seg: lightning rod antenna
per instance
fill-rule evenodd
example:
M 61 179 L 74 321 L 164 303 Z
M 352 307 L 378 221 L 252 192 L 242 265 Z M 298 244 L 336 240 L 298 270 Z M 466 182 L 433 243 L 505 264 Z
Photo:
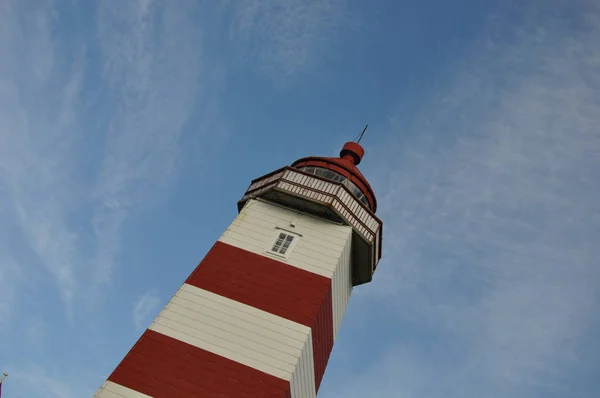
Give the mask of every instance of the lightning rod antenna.
M 362 131 L 357 141 L 357 143 L 361 143 L 360 142 L 364 134 L 368 127 L 368 124 L 367 124 Z

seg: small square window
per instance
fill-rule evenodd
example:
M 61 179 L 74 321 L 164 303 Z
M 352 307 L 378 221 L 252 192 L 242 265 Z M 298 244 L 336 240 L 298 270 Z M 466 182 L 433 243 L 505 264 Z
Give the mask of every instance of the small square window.
M 271 252 L 271 253 L 286 257 L 289 253 L 291 251 L 291 247 L 297 237 L 293 234 L 283 231 L 279 230 L 274 240 L 267 251 Z

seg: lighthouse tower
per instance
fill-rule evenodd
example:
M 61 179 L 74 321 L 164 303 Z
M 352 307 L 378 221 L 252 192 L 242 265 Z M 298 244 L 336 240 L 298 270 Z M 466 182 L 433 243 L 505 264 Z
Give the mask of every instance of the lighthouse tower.
M 375 216 L 376 198 L 368 182 L 357 168 L 365 152 L 357 142 L 347 142 L 338 158 L 306 157 L 254 180 L 238 203 L 239 214 L 96 393 L 97 398 L 312 398 L 316 396 L 353 287 L 370 281 L 381 256 L 382 222 Z

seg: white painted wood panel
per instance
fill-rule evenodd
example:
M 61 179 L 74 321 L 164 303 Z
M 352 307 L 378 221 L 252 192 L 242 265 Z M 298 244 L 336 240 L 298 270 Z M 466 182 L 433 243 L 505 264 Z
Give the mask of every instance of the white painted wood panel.
M 344 239 L 347 233 L 346 230 L 348 226 L 315 217 L 302 213 L 295 212 L 283 206 L 271 203 L 258 199 L 252 199 L 248 201 L 253 203 L 244 207 L 249 209 L 252 208 L 252 213 L 261 213 L 265 216 L 290 221 L 298 216 L 296 223 L 297 227 L 319 231 L 322 233 Z M 240 214 L 244 213 L 243 209 Z
M 281 224 L 286 225 L 280 227 L 299 234 L 304 235 L 307 243 L 309 243 L 314 250 L 326 256 L 330 256 L 335 258 L 339 255 L 339 251 L 335 247 L 344 246 L 347 237 L 341 238 L 333 237 L 314 229 L 306 229 L 306 230 L 295 228 L 289 226 L 289 220 L 274 219 L 267 221 L 253 215 L 243 217 L 243 220 L 235 219 L 228 229 L 235 231 L 242 229 L 251 231 L 258 236 L 265 235 L 268 240 L 272 238 L 271 232 L 274 224 Z
M 151 325 L 149 329 L 194 346 L 242 364 L 264 372 L 288 381 L 291 377 L 291 373 L 289 369 L 282 369 L 278 366 L 274 366 L 268 363 L 272 362 L 269 357 L 232 343 L 229 343 L 225 340 L 212 338 L 208 335 L 199 333 L 194 333 L 190 334 L 189 328 L 185 328 L 173 323 L 168 326 L 156 323 Z
M 151 396 L 141 393 L 110 381 L 106 381 L 102 387 L 98 391 L 94 396 L 94 398 L 152 398 Z
M 274 315 L 256 308 L 196 287 L 188 284 L 184 284 L 175 295 L 180 296 L 199 304 L 210 301 L 211 308 L 222 312 L 243 320 L 258 324 L 267 329 L 279 331 L 279 332 L 302 341 L 310 330 L 310 328 L 306 326 L 281 317 L 275 316 Z
M 257 319 L 244 319 L 245 313 L 237 314 L 235 310 L 229 307 L 224 307 L 214 303 L 207 304 L 195 302 L 187 298 L 185 294 L 178 293 L 171 303 L 167 305 L 174 312 L 190 317 L 199 317 L 208 318 L 217 325 L 222 328 L 226 328 L 230 325 L 236 325 L 246 335 L 251 336 L 257 334 L 273 340 L 274 344 L 279 343 L 300 350 L 302 349 L 307 331 L 300 333 L 294 330 L 277 325 L 270 322 Z
M 210 326 L 201 329 L 196 326 L 202 322 L 199 322 L 195 325 L 189 325 L 183 322 L 180 317 L 178 320 L 159 316 L 149 329 L 165 334 L 201 348 L 229 358 L 228 356 L 223 354 L 228 352 L 233 353 L 231 359 L 241 362 L 240 357 L 249 358 L 254 365 L 248 364 L 248 366 L 256 367 L 263 367 L 265 372 L 273 372 L 280 377 L 288 380 L 291 376 L 294 369 L 294 365 L 290 364 L 287 357 L 283 359 L 274 352 L 266 347 L 258 345 L 251 348 L 252 344 L 245 339 L 233 337 L 224 331 Z M 221 347 L 224 350 L 216 350 Z
M 193 286 L 184 284 L 152 323 L 150 329 L 176 339 L 290 382 L 294 386 L 293 398 L 314 397 L 314 362 L 312 350 L 312 331 L 308 327 Z
M 333 325 L 334 341 L 337 335 L 353 289 L 352 283 L 351 266 L 351 247 L 352 239 L 350 237 L 340 257 L 339 257 L 336 269 L 332 279 L 332 298 L 333 320 Z
M 295 267 L 327 277 L 332 278 L 342 252 L 352 237 L 352 228 L 292 211 L 263 201 L 255 200 L 250 200 L 239 215 L 221 237 L 220 241 L 249 251 L 285 262 Z M 277 232 L 277 227 L 286 230 L 302 235 L 286 260 L 265 252 L 271 243 Z M 289 226 L 293 220 L 295 227 Z
M 188 309 L 171 302 L 163 311 L 163 313 L 154 322 L 168 326 L 176 324 L 181 325 L 181 331 L 189 330 L 190 334 L 196 333 L 200 336 L 209 335 L 218 337 L 218 341 L 225 340 L 246 348 L 257 351 L 280 361 L 285 364 L 294 366 L 298 357 L 301 355 L 301 349 L 274 340 L 267 337 L 262 334 L 251 331 L 243 327 L 242 322 L 237 322 L 233 320 L 230 322 L 225 322 L 215 317 L 208 316 L 199 311 Z M 281 368 L 288 368 L 284 364 Z
M 303 349 L 301 358 L 296 371 L 290 382 L 290 386 L 292 397 L 297 398 L 304 398 L 302 397 L 312 398 L 316 397 L 316 390 L 314 374 L 314 361 L 312 347 L 312 335 L 309 335 L 306 343 Z
M 219 240 L 224 243 L 261 255 L 271 258 L 278 261 L 285 262 L 292 266 L 329 278 L 331 278 L 333 274 L 333 267 L 328 266 L 328 264 L 317 260 L 311 261 L 308 259 L 298 255 L 292 255 L 286 259 L 271 253 L 266 252 L 266 249 L 275 235 L 272 236 L 269 240 L 261 241 L 260 244 L 253 238 L 248 238 L 244 235 L 233 231 L 227 231 Z
M 332 245 L 343 245 L 346 238 L 346 232 L 341 236 L 332 235 L 317 229 L 300 226 L 306 231 L 311 231 L 308 235 L 312 241 L 318 246 L 322 246 L 328 248 Z M 260 228 L 271 228 L 273 224 L 278 222 L 282 219 L 275 217 L 273 217 L 267 214 L 256 211 L 252 213 L 243 213 L 243 216 L 239 218 L 240 222 L 246 221 L 247 222 L 258 227 L 257 230 L 260 231 Z M 237 217 L 233 222 L 235 225 L 238 221 Z
M 330 278 L 332 285 L 333 326 L 335 340 L 352 291 L 351 260 L 352 228 L 289 210 L 277 205 L 263 201 L 251 199 L 220 239 L 221 241 L 249 251 L 285 262 L 292 266 Z M 277 228 L 297 233 L 302 236 L 286 259 L 265 252 L 276 234 Z M 289 226 L 292 219 L 296 228 Z

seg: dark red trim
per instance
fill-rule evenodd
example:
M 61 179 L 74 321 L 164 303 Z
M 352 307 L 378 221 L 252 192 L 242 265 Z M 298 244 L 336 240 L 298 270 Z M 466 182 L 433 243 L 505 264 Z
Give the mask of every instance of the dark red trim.
M 348 142 L 344 144 L 344 145 L 340 153 L 340 158 L 345 158 L 352 162 L 355 166 L 358 165 L 364 156 L 365 152 L 364 148 L 359 144 L 355 142 Z
M 320 307 L 315 320 L 312 326 L 313 334 L 313 351 L 314 361 L 315 385 L 316 391 L 318 391 L 333 347 L 333 325 L 332 321 L 333 317 L 332 298 L 331 283 L 330 288 L 327 292 L 324 298 L 323 303 Z
M 147 329 L 138 341 L 117 367 L 107 380 L 156 398 L 259 398 L 291 398 L 289 382 L 172 338 Z
M 318 390 L 333 344 L 333 323 L 331 285 L 330 279 L 248 251 L 221 242 L 217 242 L 187 280 L 186 283 L 212 292 L 312 328 L 313 348 L 316 386 Z

